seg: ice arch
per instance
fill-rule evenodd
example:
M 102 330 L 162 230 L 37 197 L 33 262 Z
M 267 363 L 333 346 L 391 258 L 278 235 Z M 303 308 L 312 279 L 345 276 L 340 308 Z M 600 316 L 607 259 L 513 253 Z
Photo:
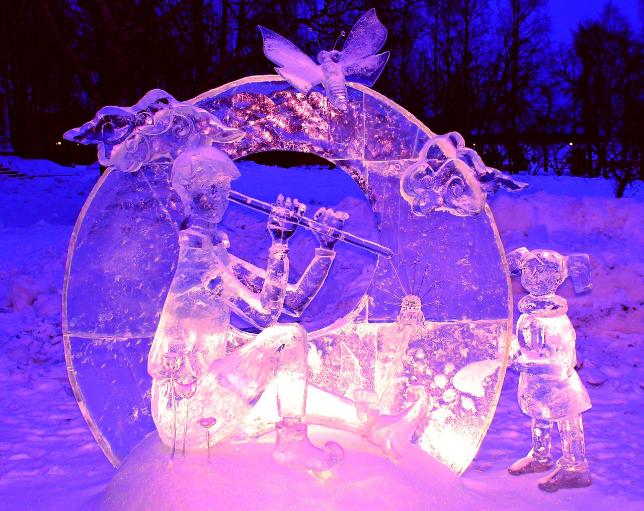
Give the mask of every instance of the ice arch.
M 377 240 L 397 253 L 391 261 L 380 259 L 365 297 L 353 314 L 310 335 L 323 362 L 315 376 L 315 384 L 331 386 L 333 391 L 350 395 L 358 381 L 377 380 L 380 370 L 376 356 L 391 324 L 396 320 L 402 297 L 409 294 L 420 296 L 427 324 L 410 342 L 403 368 L 404 379 L 424 385 L 436 403 L 414 438 L 420 446 L 460 474 L 475 455 L 494 414 L 507 362 L 508 337 L 511 326 L 511 298 L 503 249 L 489 207 L 476 216 L 456 216 L 442 211 L 416 217 L 400 193 L 400 178 L 406 167 L 414 162 L 425 142 L 435 135 L 407 111 L 380 94 L 359 84 L 349 84 L 349 110 L 342 115 L 330 109 L 322 92 L 298 93 L 277 76 L 254 76 L 227 84 L 188 101 L 216 115 L 224 124 L 244 130 L 247 135 L 236 143 L 219 146 L 234 159 L 262 151 L 282 150 L 314 153 L 345 170 L 369 198 L 381 238 Z M 64 290 L 63 323 L 67 364 L 76 397 L 94 435 L 111 462 L 117 466 L 131 450 L 154 426 L 149 413 L 150 379 L 146 372 L 147 355 L 176 263 L 178 225 L 181 219 L 168 179 L 169 165 L 146 166 L 131 174 L 108 170 L 95 186 L 81 212 L 70 242 Z M 390 396 L 390 407 L 395 407 L 395 396 Z

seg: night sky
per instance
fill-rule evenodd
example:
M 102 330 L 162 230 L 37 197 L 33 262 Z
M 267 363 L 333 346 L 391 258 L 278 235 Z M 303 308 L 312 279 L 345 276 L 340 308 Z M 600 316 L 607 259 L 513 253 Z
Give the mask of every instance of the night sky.
M 556 42 L 567 42 L 570 40 L 572 31 L 576 28 L 579 22 L 590 18 L 596 18 L 602 11 L 607 2 L 604 0 L 549 0 L 549 5 L 548 10 L 550 14 L 552 31 L 552 39 Z M 640 0 L 613 0 L 613 3 L 618 9 L 628 20 L 634 30 L 641 30 L 641 15 Z

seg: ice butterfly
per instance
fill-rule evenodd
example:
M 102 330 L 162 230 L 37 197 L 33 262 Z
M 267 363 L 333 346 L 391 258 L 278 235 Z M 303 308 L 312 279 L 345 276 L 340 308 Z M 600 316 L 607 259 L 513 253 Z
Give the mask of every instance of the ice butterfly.
M 348 98 L 346 80 L 357 82 L 369 86 L 373 85 L 381 73 L 389 57 L 389 52 L 376 54 L 384 44 L 387 36 L 387 30 L 378 19 L 374 9 L 371 9 L 356 22 L 348 36 L 342 50 L 320 51 L 317 57 L 319 65 L 292 43 L 280 35 L 264 27 L 259 26 L 264 42 L 264 53 L 273 63 L 277 64 L 276 71 L 295 88 L 302 92 L 307 93 L 315 86 L 321 83 L 324 87 L 328 100 L 339 109 L 346 112 L 348 105 Z

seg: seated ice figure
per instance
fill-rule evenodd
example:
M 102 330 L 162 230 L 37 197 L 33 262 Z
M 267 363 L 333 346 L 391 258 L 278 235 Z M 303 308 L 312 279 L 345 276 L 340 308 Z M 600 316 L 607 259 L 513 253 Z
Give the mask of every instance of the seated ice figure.
M 246 415 L 271 381 L 277 380 L 277 403 L 281 421 L 277 426 L 276 459 L 288 465 L 319 471 L 330 468 L 343 458 L 342 448 L 332 441 L 320 450 L 309 442 L 306 425 L 302 423 L 307 397 L 308 375 L 306 331 L 296 324 L 275 324 L 282 313 L 299 316 L 313 299 L 323 284 L 335 257 L 334 245 L 338 238 L 315 231 L 321 244 L 299 282 L 292 286 L 288 284 L 288 243 L 305 208 L 295 200 L 280 198 L 269 219 L 268 229 L 273 240 L 265 271 L 227 253 L 228 241 L 216 228 L 227 206 L 230 182 L 240 174 L 231 159 L 211 145 L 231 142 L 245 136 L 242 131 L 224 126 L 210 113 L 191 104 L 179 102 L 163 90 L 152 90 L 132 107 L 104 107 L 89 122 L 66 133 L 65 138 L 83 144 L 97 144 L 100 163 L 122 172 L 135 172 L 145 165 L 172 164 L 172 186 L 180 197 L 185 210 L 186 220 L 180 231 L 178 263 L 148 358 L 149 373 L 153 377 L 152 396 L 153 417 L 162 441 L 174 451 L 178 433 L 185 449 L 203 449 L 239 434 Z M 229 350 L 227 339 L 231 311 L 263 331 L 254 340 L 237 350 Z M 321 207 L 314 217 L 320 223 L 340 230 L 349 215 Z
M 288 285 L 288 242 L 303 211 L 297 201 L 280 198 L 267 225 L 273 240 L 266 271 L 228 254 L 228 240 L 216 230 L 226 208 L 230 182 L 240 174 L 232 161 L 212 145 L 234 142 L 244 136 L 244 131 L 224 126 L 214 115 L 192 104 L 179 102 L 163 90 L 152 90 L 132 107 L 103 107 L 91 121 L 66 133 L 65 138 L 84 144 L 97 144 L 100 163 L 122 172 L 136 172 L 150 164 L 160 169 L 172 166 L 171 185 L 181 199 L 187 221 L 180 228 L 178 263 L 149 355 L 149 373 L 153 377 L 152 412 L 161 440 L 175 451 L 177 440 L 184 449 L 199 450 L 248 431 L 242 426 L 248 418 L 250 425 L 260 412 L 254 406 L 272 381 L 267 400 L 276 392 L 279 416 L 275 457 L 288 465 L 320 470 L 331 467 L 342 458 L 342 447 L 330 442 L 323 451 L 310 445 L 302 418 L 309 403 L 313 418 L 328 413 L 329 398 L 337 405 L 342 420 L 332 417 L 319 423 L 359 432 L 394 458 L 408 441 L 430 403 L 422 389 L 411 389 L 406 406 L 393 415 L 383 415 L 371 391 L 356 396 L 354 403 L 324 389 L 308 386 L 307 333 L 298 325 L 276 324 L 281 313 L 299 317 L 322 287 L 334 259 L 335 237 L 316 231 L 321 245 L 298 284 Z M 402 307 L 399 321 L 389 327 L 392 343 L 390 366 L 397 368 L 388 372 L 385 394 L 390 397 L 398 391 L 396 379 L 413 326 L 423 321 L 419 300 L 414 299 Z M 231 312 L 244 319 L 262 331 L 254 340 L 239 348 L 229 329 Z M 341 230 L 348 215 L 321 207 L 314 217 L 318 222 Z
M 557 461 L 555 469 L 537 483 L 540 489 L 551 492 L 564 488 L 584 487 L 592 484 L 586 454 L 581 413 L 591 408 L 589 396 L 576 371 L 575 331 L 567 315 L 567 301 L 554 293 L 569 275 L 577 293 L 590 289 L 590 269 L 587 254 L 575 254 L 565 257 L 554 251 L 519 248 L 508 255 L 511 272 L 515 274 L 521 273 L 521 284 L 530 293 L 519 301 L 520 314 L 511 351 L 513 362 L 520 372 L 518 399 L 521 410 L 532 418 L 532 448 L 528 455 L 514 463 L 509 469 L 510 474 L 515 475 L 546 471 L 554 466 L 550 451 L 552 423 L 558 424 L 563 456 Z
M 266 271 L 262 270 L 228 253 L 228 240 L 216 229 L 227 207 L 231 181 L 240 175 L 233 162 L 222 152 L 213 148 L 201 148 L 184 152 L 175 160 L 172 170 L 172 186 L 178 193 L 186 210 L 187 221 L 180 233 L 178 263 L 148 359 L 148 369 L 153 378 L 152 397 L 153 416 L 160 436 L 165 444 L 175 446 L 178 430 L 186 449 L 203 449 L 239 434 L 244 420 L 269 383 L 276 378 L 278 412 L 282 420 L 277 426 L 277 439 L 274 457 L 287 465 L 319 471 L 329 469 L 343 458 L 342 448 L 334 442 L 328 442 L 323 450 L 315 447 L 308 441 L 306 425 L 301 420 L 305 412 L 308 375 L 306 330 L 295 324 L 275 324 L 281 313 L 299 316 L 322 286 L 334 259 L 334 238 L 319 235 L 320 243 L 313 259 L 297 284 L 288 285 L 288 240 L 293 234 L 305 207 L 296 200 L 280 197 L 267 225 L 272 239 Z M 227 337 L 231 311 L 262 330 L 253 341 L 227 354 Z M 347 214 L 323 208 L 314 215 L 319 222 L 341 229 Z

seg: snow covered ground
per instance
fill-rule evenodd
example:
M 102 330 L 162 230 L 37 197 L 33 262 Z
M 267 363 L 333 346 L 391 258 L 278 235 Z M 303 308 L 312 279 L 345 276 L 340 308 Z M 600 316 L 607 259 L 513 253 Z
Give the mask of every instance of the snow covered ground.
M 575 296 L 569 282 L 559 291 L 569 300 L 571 320 L 576 328 L 579 372 L 590 393 L 594 408 L 584 415 L 588 455 L 595 484 L 587 489 L 545 494 L 536 489 L 536 476 L 511 477 L 504 469 L 530 448 L 529 419 L 522 415 L 516 403 L 516 375 L 508 374 L 495 419 L 477 457 L 451 495 L 435 487 L 423 490 L 440 494 L 441 509 L 460 509 L 468 503 L 471 509 L 644 510 L 644 453 L 642 449 L 644 378 L 642 371 L 644 311 L 643 275 L 644 271 L 644 191 L 641 186 L 619 200 L 613 199 L 611 185 L 603 181 L 539 176 L 525 178 L 531 187 L 519 195 L 500 194 L 490 200 L 507 251 L 517 247 L 550 248 L 566 253 L 587 251 L 592 257 L 594 289 L 590 294 Z M 67 244 L 75 218 L 98 175 L 97 167 L 64 167 L 48 162 L 0 156 L 0 164 L 37 178 L 28 179 L 0 176 L 0 373 L 3 383 L 0 399 L 0 510 L 96 510 L 114 471 L 91 436 L 76 404 L 67 379 L 61 334 L 60 301 Z M 523 293 L 517 281 L 513 284 L 517 299 Z

